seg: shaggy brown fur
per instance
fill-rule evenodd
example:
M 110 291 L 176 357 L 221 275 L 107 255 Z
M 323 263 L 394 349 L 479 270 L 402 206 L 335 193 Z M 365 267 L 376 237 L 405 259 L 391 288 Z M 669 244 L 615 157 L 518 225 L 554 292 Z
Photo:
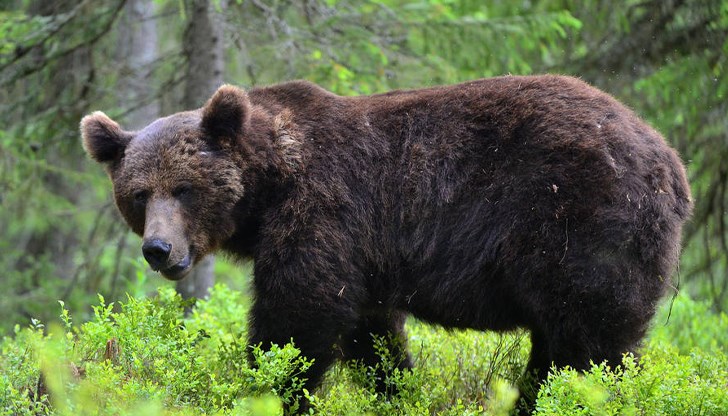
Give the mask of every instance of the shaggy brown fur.
M 202 109 L 162 118 L 139 132 L 126 132 L 100 112 L 82 120 L 83 145 L 94 159 L 107 165 L 118 207 L 133 230 L 144 237 L 144 253 L 153 267 L 172 279 L 180 279 L 199 258 L 220 248 L 237 256 L 255 259 L 255 299 L 250 318 L 250 344 L 286 343 L 292 338 L 303 354 L 316 361 L 307 374 L 312 388 L 341 351 L 344 358 L 376 364 L 371 335 L 393 334 L 402 341 L 405 314 L 451 328 L 491 330 L 530 329 L 534 342 L 529 367 L 542 379 L 551 364 L 586 369 L 590 360 L 620 362 L 622 353 L 636 349 L 678 262 L 682 226 L 691 213 L 691 199 L 682 163 L 662 137 L 616 100 L 578 80 L 559 76 L 516 77 L 509 76 L 455 85 L 361 97 L 339 97 L 307 82 L 294 82 L 246 91 L 223 85 Z M 401 368 L 411 365 L 404 351 Z

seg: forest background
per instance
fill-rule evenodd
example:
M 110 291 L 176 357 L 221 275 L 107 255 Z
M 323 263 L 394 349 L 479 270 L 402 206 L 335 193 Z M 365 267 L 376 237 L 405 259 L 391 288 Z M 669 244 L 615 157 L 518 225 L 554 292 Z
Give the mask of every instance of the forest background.
M 101 167 L 89 162 L 81 146 L 77 125 L 84 114 L 101 109 L 128 129 L 136 129 L 163 115 L 200 106 L 223 81 L 247 88 L 294 79 L 307 79 L 341 95 L 369 94 L 396 89 L 432 86 L 506 74 L 560 73 L 574 75 L 614 95 L 655 126 L 680 153 L 687 167 L 696 205 L 694 217 L 685 231 L 682 261 L 665 309 L 682 296 L 692 302 L 687 310 L 674 308 L 670 331 L 680 333 L 696 319 L 714 319 L 724 328 L 728 306 L 728 75 L 728 0 L 554 0 L 509 2 L 466 0 L 373 1 L 337 0 L 0 0 L 0 283 L 5 294 L 0 298 L 0 332 L 8 349 L 25 327 L 53 322 L 70 313 L 78 323 L 99 318 L 98 293 L 106 305 L 145 300 L 160 286 L 172 285 L 148 270 L 141 256 L 139 239 L 128 231 L 113 207 L 110 184 Z M 191 285 L 176 287 L 183 297 L 206 295 L 214 279 L 239 294 L 245 305 L 250 268 L 218 258 L 201 266 Z M 711 343 L 725 354 L 725 334 Z

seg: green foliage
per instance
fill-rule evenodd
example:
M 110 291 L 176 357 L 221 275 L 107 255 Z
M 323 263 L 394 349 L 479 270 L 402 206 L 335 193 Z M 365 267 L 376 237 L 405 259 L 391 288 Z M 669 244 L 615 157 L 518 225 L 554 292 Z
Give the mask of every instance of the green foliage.
M 696 349 L 689 355 L 680 355 L 676 347 L 663 344 L 650 344 L 638 362 L 633 356 L 626 356 L 621 366 L 611 369 L 603 364 L 595 365 L 585 375 L 568 368 L 550 377 L 548 383 L 539 391 L 536 415 L 637 415 L 641 414 L 684 415 L 688 414 L 723 415 L 728 407 L 728 395 L 725 388 L 728 382 L 728 358 L 723 351 L 705 352 Z
M 559 61 L 564 54 L 559 42 L 581 29 L 581 22 L 566 8 L 554 3 L 546 7 L 527 3 L 475 1 L 471 0 L 447 1 L 362 1 L 341 0 L 337 1 L 314 1 L 302 6 L 291 3 L 273 1 L 241 4 L 238 8 L 241 14 L 232 17 L 246 42 L 235 43 L 242 55 L 240 62 L 233 63 L 230 72 L 252 84 L 264 84 L 294 77 L 303 77 L 341 94 L 368 94 L 404 87 L 417 87 L 510 73 L 531 73 Z
M 711 314 L 708 302 L 696 302 L 680 295 L 672 306 L 668 303 L 664 305 L 639 359 L 629 355 L 625 357 L 621 366 L 610 368 L 603 363 L 593 365 L 590 371 L 583 374 L 571 369 L 565 369 L 549 376 L 548 383 L 539 391 L 536 415 L 684 415 L 688 414 L 723 415 L 728 407 L 728 354 L 728 317 L 724 314 Z M 669 313 L 670 319 L 665 323 Z
M 39 369 L 39 364 L 32 346 L 39 345 L 43 338 L 43 325 L 33 319 L 31 326 L 22 330 L 17 324 L 14 329 L 14 338 L 4 338 L 0 345 L 0 411 L 3 416 L 10 415 L 26 415 L 43 414 L 49 412 L 47 395 L 37 389 Z
M 402 371 L 397 368 L 398 358 L 391 355 L 382 339 L 374 340 L 381 363 L 375 368 L 360 365 L 339 365 L 331 372 L 331 377 L 314 399 L 313 406 L 320 414 L 328 415 L 349 414 L 384 414 L 427 415 L 435 413 L 442 415 L 506 414 L 513 408 L 517 395 L 514 385 L 523 368 L 528 346 L 521 334 L 498 335 L 469 331 L 447 332 L 413 320 L 407 323 L 410 347 L 415 363 L 415 369 Z M 388 397 L 375 392 L 376 376 L 385 373 L 384 385 L 397 393 Z
M 269 350 L 264 350 L 259 346 L 253 346 L 253 355 L 254 367 L 241 372 L 248 384 L 242 389 L 246 393 L 253 396 L 276 394 L 286 406 L 294 413 L 297 409 L 301 397 L 298 392 L 302 390 L 305 382 L 304 372 L 310 367 L 311 362 L 300 356 L 300 351 L 290 343 L 281 348 L 274 344 Z M 248 346 L 243 339 L 237 348 L 232 351 L 242 351 Z M 236 363 L 240 364 L 238 354 L 232 354 L 236 359 Z M 230 375 L 235 377 L 235 372 Z M 228 351 L 224 347 L 223 352 Z
M 99 295 L 99 305 L 94 307 L 95 319 L 75 327 L 66 309 L 61 310 L 61 325 L 56 325 L 45 335 L 43 325 L 35 321 L 32 327 L 23 330 L 16 328 L 15 337 L 3 339 L 0 367 L 5 395 L 0 402 L 0 408 L 8 414 L 137 414 L 154 414 L 163 408 L 174 414 L 192 414 L 232 410 L 243 396 L 263 397 L 260 402 L 256 399 L 245 399 L 243 408 L 257 409 L 271 402 L 269 396 L 277 394 L 290 404 L 296 402 L 292 392 L 302 381 L 284 387 L 285 381 L 310 365 L 293 346 L 275 347 L 269 351 L 253 350 L 253 357 L 258 366 L 255 370 L 247 366 L 248 348 L 240 336 L 228 342 L 232 334 L 216 332 L 215 323 L 209 326 L 211 333 L 221 336 L 214 339 L 203 328 L 212 322 L 199 319 L 205 314 L 198 314 L 187 320 L 183 319 L 184 302 L 170 289 L 163 289 L 153 298 L 138 300 L 130 297 L 118 306 L 108 303 Z M 201 304 L 201 309 L 212 311 L 224 322 L 226 314 L 238 307 L 237 298 L 241 296 L 218 285 L 210 302 Z M 280 400 L 276 398 L 275 407 L 280 408 Z
M 658 315 L 651 333 L 651 339 L 665 344 L 672 344 L 682 354 L 689 354 L 695 347 L 705 352 L 720 351 L 725 353 L 728 349 L 728 315 L 724 312 L 712 312 L 710 302 L 705 301 L 699 302 L 693 301 L 685 295 L 678 295 L 674 302 L 665 304 Z
M 281 415 L 284 403 L 294 410 L 302 394 L 309 400 L 313 414 L 506 415 L 513 409 L 517 395 L 515 388 L 530 347 L 522 332 L 503 335 L 473 331 L 445 331 L 413 320 L 407 323 L 409 345 L 415 364 L 414 370 L 397 370 L 397 358 L 389 352 L 383 339 L 374 340 L 382 363 L 375 368 L 352 364 L 338 364 L 329 372 L 323 386 L 315 392 L 299 391 L 305 379 L 302 373 L 310 364 L 291 343 L 266 350 L 246 344 L 245 326 L 248 298 L 241 293 L 217 284 L 209 300 L 199 302 L 194 313 L 185 319 L 183 312 L 185 304 L 171 289 L 161 289 L 156 296 L 109 304 L 100 296 L 91 321 L 77 325 L 61 303 L 60 317 L 47 328 L 36 320 L 27 328 L 14 327 L 14 335 L 0 341 L 0 415 L 87 415 L 98 414 L 187 415 L 210 413 L 225 415 Z M 697 414 L 720 415 L 728 406 L 728 364 L 725 315 L 710 314 L 706 304 L 682 298 L 675 303 L 669 325 L 657 324 L 638 361 L 629 355 L 616 370 L 597 363 L 585 374 L 567 368 L 553 373 L 538 394 L 537 415 Z M 374 390 L 377 374 L 385 374 L 384 383 L 397 393 L 385 397 Z M 679 338 L 687 324 L 696 320 L 702 321 L 689 331 L 693 335 Z M 669 312 L 666 304 L 661 319 Z M 257 366 L 248 365 L 250 356 Z

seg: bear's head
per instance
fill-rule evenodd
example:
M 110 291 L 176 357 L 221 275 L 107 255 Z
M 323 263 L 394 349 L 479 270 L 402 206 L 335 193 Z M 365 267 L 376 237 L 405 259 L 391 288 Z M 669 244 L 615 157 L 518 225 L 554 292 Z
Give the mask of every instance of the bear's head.
M 270 115 L 260 108 L 251 106 L 247 92 L 232 86 L 222 86 L 201 109 L 179 113 L 157 120 L 137 132 L 126 131 L 103 113 L 95 112 L 83 118 L 81 128 L 84 148 L 93 159 L 105 166 L 113 184 L 116 205 L 133 232 L 143 237 L 142 252 L 150 266 L 172 280 L 182 279 L 194 264 L 229 240 L 246 219 L 263 183 L 288 174 L 298 159 L 285 155 L 291 152 L 296 153 L 294 135 L 283 117 Z M 284 148 L 276 143 L 286 142 Z

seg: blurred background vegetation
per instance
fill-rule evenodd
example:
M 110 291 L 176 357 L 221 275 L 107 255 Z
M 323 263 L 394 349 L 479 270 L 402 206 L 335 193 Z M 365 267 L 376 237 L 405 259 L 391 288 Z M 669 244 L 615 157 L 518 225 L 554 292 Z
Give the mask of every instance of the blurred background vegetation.
M 509 2 L 470 0 L 206 0 L 0 0 L 0 281 L 4 293 L 0 298 L 0 335 L 35 318 L 45 321 L 58 317 L 58 300 L 63 300 L 79 322 L 90 316 L 98 292 L 110 302 L 130 294 L 139 295 L 167 282 L 148 271 L 141 257 L 139 239 L 128 231 L 113 207 L 110 184 L 101 168 L 85 158 L 78 132 L 79 119 L 93 110 L 103 110 L 128 129 L 136 129 L 162 115 L 200 106 L 223 81 L 249 88 L 302 77 L 342 95 L 367 94 L 399 88 L 413 88 L 506 74 L 564 73 L 577 76 L 618 97 L 655 126 L 681 153 L 688 169 L 696 203 L 695 217 L 686 231 L 683 261 L 674 281 L 679 290 L 710 303 L 714 313 L 728 309 L 728 99 L 728 1 L 722 0 L 522 0 Z M 216 278 L 238 288 L 245 288 L 246 271 L 219 258 L 213 267 Z

